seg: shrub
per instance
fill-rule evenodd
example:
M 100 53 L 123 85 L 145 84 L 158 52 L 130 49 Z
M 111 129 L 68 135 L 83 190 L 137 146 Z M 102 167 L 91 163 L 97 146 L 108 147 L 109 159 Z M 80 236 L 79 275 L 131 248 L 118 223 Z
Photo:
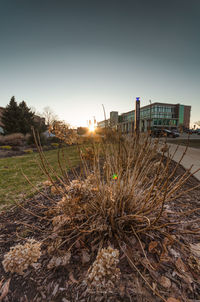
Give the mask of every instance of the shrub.
M 12 146 L 12 150 L 15 151 L 20 151 L 20 147 L 16 146 Z
M 59 143 L 51 143 L 51 146 L 57 148 L 59 147 Z
M 101 142 L 92 142 L 93 165 L 91 169 L 84 160 L 82 155 L 82 165 L 81 175 L 74 174 L 77 179 L 70 181 L 66 170 L 61 165 L 61 171 L 65 177 L 61 178 L 57 177 L 56 186 L 49 173 L 46 174 L 54 187 L 60 187 L 59 192 L 62 197 L 51 209 L 53 232 L 59 242 L 59 246 L 64 245 L 66 241 L 73 247 L 78 240 L 91 244 L 91 238 L 95 238 L 95 249 L 101 249 L 103 245 L 109 246 L 111 241 L 115 243 L 119 251 L 125 255 L 131 267 L 139 273 L 152 290 L 151 286 L 134 263 L 134 251 L 137 241 L 137 248 L 141 249 L 141 253 L 151 266 L 143 246 L 144 242 L 148 244 L 153 238 L 156 242 L 165 232 L 169 236 L 166 226 L 170 225 L 170 230 L 175 229 L 174 220 L 178 219 L 178 215 L 168 216 L 168 203 L 185 193 L 179 190 L 191 175 L 189 170 L 182 175 L 175 177 L 179 162 L 171 169 L 172 158 L 168 156 L 168 150 L 160 145 L 158 140 L 153 140 L 147 135 L 123 136 L 110 130 L 103 138 Z M 95 273 L 99 267 L 99 256 L 88 274 L 88 286 L 92 288 L 98 287 L 95 282 L 104 278 L 108 281 L 104 275 L 95 280 Z M 43 167 L 47 172 L 48 163 L 46 166 L 42 151 L 40 152 Z M 106 282 L 102 281 L 99 288 L 106 291 Z M 110 286 L 108 291 L 112 289 L 112 274 L 110 274 Z M 144 259 L 137 259 L 137 264 L 142 264 Z M 107 251 L 103 250 L 101 256 Z M 66 135 L 63 139 L 66 143 Z
M 53 137 L 47 137 L 47 144 L 56 143 L 60 144 L 58 143 L 60 143 L 60 139 L 55 136 L 51 136 Z
M 31 149 L 22 150 L 25 152 L 23 153 L 29 154 L 33 153 L 33 150 Z
M 25 138 L 23 134 L 19 133 L 14 133 L 12 134 L 7 135 L 3 136 L 0 136 L 0 144 L 3 145 L 4 145 L 8 144 L 12 146 L 19 146 L 23 144 L 25 140 Z
M 0 147 L 0 148 L 4 150 L 11 150 L 13 148 L 11 146 L 7 145 L 3 146 Z
M 69 225 L 68 217 L 70 217 L 70 227 L 75 228 L 84 221 L 84 228 L 80 227 L 84 234 L 97 233 L 101 230 L 102 236 L 115 238 L 116 234 L 122 238 L 126 238 L 132 231 L 132 235 L 145 233 L 157 227 L 160 223 L 160 219 L 164 210 L 164 204 L 172 198 L 174 193 L 179 187 L 183 180 L 178 179 L 169 185 L 169 183 L 175 172 L 169 173 L 169 158 L 163 167 L 164 154 L 158 156 L 158 141 L 152 141 L 149 137 L 129 138 L 123 139 L 117 136 L 112 138 L 112 143 L 94 144 L 94 159 L 93 174 L 88 170 L 88 166 L 83 166 L 86 175 L 85 179 L 77 179 L 65 185 L 62 199 L 57 205 L 59 214 L 66 218 L 66 225 L 62 224 L 60 233 L 68 229 Z M 102 156 L 104 159 L 104 166 L 100 165 Z
M 33 133 L 28 137 L 27 142 L 27 144 L 35 147 L 35 139 Z M 39 133 L 39 137 L 40 143 L 42 146 L 46 144 L 47 142 L 47 138 L 41 133 Z M 37 137 L 38 139 L 38 136 L 36 133 Z

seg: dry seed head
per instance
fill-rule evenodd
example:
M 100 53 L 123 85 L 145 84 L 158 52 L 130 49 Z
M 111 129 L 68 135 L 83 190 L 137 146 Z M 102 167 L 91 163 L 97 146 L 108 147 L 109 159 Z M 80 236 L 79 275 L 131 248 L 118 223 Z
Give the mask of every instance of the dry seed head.
M 71 252 L 69 252 L 71 251 L 67 252 L 64 256 L 60 257 L 53 256 L 47 266 L 48 269 L 52 269 L 52 268 L 60 266 L 64 266 L 68 264 L 70 261 L 71 256 Z
M 19 274 L 23 275 L 25 269 L 26 270 L 27 269 L 29 265 L 34 264 L 40 258 L 41 254 L 41 249 L 40 251 L 41 244 L 33 239 L 28 239 L 26 243 L 23 245 L 19 244 L 13 247 L 11 247 L 9 252 L 4 255 L 4 259 L 2 263 L 5 271 L 7 272 L 9 271 L 13 273 L 15 272 Z
M 87 276 L 87 280 L 88 290 L 94 290 L 97 292 L 106 293 L 113 292 L 114 288 L 115 288 L 120 277 L 120 271 L 118 267 L 117 269 L 117 265 L 119 261 L 119 251 L 109 246 L 106 250 L 106 248 L 101 249 L 97 256 L 96 260 L 95 261 L 91 267 L 89 268 Z

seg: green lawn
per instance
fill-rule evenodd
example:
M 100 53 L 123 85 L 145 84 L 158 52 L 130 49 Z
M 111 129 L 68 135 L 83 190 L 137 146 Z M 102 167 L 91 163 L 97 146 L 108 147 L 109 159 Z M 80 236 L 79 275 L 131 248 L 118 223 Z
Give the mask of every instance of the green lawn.
M 30 185 L 22 174 L 22 170 L 27 176 L 34 185 L 38 188 L 42 187 L 42 182 L 47 179 L 47 177 L 40 168 L 38 164 L 39 158 L 39 153 L 32 153 L 32 154 L 21 156 L 16 157 L 4 158 L 0 159 L 0 208 L 6 204 L 11 204 L 15 201 L 20 201 L 25 197 L 29 196 L 35 192 L 35 191 Z M 65 149 L 66 154 L 70 161 L 72 166 L 77 166 L 79 162 L 79 158 L 76 146 L 71 146 L 66 148 Z M 58 150 L 52 150 L 44 152 L 45 156 L 49 162 L 56 171 L 60 171 L 57 158 Z M 68 168 L 66 162 L 65 164 L 63 160 L 63 166 L 66 166 Z
M 180 145 L 186 146 L 188 145 L 189 147 L 196 148 L 200 148 L 200 139 L 192 139 L 188 141 L 188 139 L 168 139 L 167 141 L 170 143 L 172 143 Z

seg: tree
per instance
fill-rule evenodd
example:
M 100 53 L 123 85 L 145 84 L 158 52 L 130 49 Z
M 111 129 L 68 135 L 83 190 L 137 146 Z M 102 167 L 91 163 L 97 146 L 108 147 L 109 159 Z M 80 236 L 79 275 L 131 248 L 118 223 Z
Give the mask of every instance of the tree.
M 19 105 L 20 112 L 20 116 L 19 123 L 21 132 L 20 130 L 20 132 L 24 134 L 32 132 L 31 131 L 31 126 L 35 125 L 34 124 L 34 114 L 31 110 L 26 104 L 23 100 Z
M 24 134 L 29 133 L 31 132 L 31 128 L 34 124 L 34 113 L 28 107 L 24 101 L 23 101 L 18 105 L 16 101 L 14 95 L 5 109 L 2 116 L 2 122 L 4 125 L 4 129 L 6 134 L 14 133 L 19 132 Z
M 200 121 L 195 122 L 196 125 L 199 126 L 200 126 Z
M 57 116 L 51 108 L 47 106 L 47 108 L 46 106 L 43 110 L 42 117 L 46 118 L 45 119 L 45 122 L 47 126 L 50 126 L 51 125 L 58 120 L 58 117 Z
M 19 123 L 20 115 L 20 110 L 18 106 L 14 96 L 13 96 L 3 112 L 2 117 L 1 119 L 4 126 L 4 132 L 8 134 L 16 132 L 20 132 L 20 127 Z

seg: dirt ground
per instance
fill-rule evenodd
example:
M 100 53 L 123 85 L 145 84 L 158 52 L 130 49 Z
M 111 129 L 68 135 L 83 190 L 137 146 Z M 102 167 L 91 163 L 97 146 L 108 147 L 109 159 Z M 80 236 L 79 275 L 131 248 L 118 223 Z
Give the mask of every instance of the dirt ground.
M 163 298 L 156 296 L 138 272 L 130 267 L 126 258 L 121 252 L 119 266 L 121 273 L 120 282 L 114 293 L 100 296 L 94 293 L 89 293 L 84 280 L 89 268 L 96 258 L 95 240 L 92 236 L 83 241 L 78 241 L 71 249 L 71 258 L 69 263 L 64 266 L 58 266 L 48 270 L 47 266 L 52 255 L 47 253 L 48 246 L 57 240 L 51 232 L 52 228 L 51 217 L 47 220 L 45 212 L 53 203 L 47 198 L 38 194 L 32 198 L 23 202 L 23 207 L 14 207 L 8 211 L 2 212 L 0 218 L 0 280 L 1 296 L 4 291 L 4 297 L 2 301 L 9 302 L 38 302 L 49 301 L 53 302 L 119 301 L 147 302 L 151 301 L 186 302 L 195 302 L 200 301 L 200 249 L 196 251 L 196 259 L 184 248 L 185 244 L 189 247 L 198 245 L 200 237 L 199 233 L 200 227 L 200 187 L 183 195 L 172 202 L 167 204 L 164 219 L 169 218 L 172 224 L 162 228 L 162 232 L 158 232 L 156 236 L 150 232 L 146 237 L 140 237 L 146 257 L 135 239 L 135 250 L 131 251 L 135 265 L 153 289 L 157 291 Z M 24 238 L 33 238 L 39 241 L 45 240 L 42 246 L 42 255 L 38 263 L 34 268 L 30 266 L 23 276 L 4 272 L 2 264 L 4 254 L 8 252 L 10 248 L 18 243 L 25 243 Z M 185 191 L 200 183 L 192 176 L 181 190 Z M 184 169 L 180 166 L 176 174 L 183 174 Z M 54 202 L 60 200 L 60 195 L 53 195 Z M 50 192 L 47 188 L 43 193 L 50 197 Z M 69 249 L 69 244 L 63 247 L 65 251 Z M 116 241 L 109 244 L 116 248 Z M 170 242 L 167 232 L 174 240 Z M 190 211 L 187 216 L 180 214 Z M 179 221 L 177 221 L 177 213 L 179 213 Z M 193 210 L 199 208 L 198 212 Z M 176 229 L 173 224 L 176 224 Z

